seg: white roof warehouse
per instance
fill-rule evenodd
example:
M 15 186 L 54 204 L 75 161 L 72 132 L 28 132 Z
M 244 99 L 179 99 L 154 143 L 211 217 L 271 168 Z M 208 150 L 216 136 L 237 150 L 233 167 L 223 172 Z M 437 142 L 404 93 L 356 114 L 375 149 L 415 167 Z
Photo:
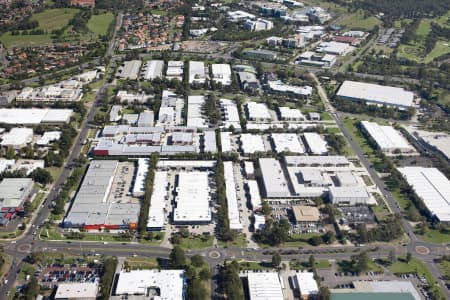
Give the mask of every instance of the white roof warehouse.
M 434 215 L 442 222 L 450 222 L 450 182 L 438 169 L 434 168 L 412 167 L 397 168 L 413 188 L 415 192 L 423 201 L 430 213 Z
M 336 95 L 338 97 L 345 100 L 358 101 L 363 101 L 370 104 L 384 105 L 397 107 L 403 109 L 413 106 L 414 94 L 401 88 L 389 86 L 384 86 L 375 84 L 351 81 L 344 81 Z

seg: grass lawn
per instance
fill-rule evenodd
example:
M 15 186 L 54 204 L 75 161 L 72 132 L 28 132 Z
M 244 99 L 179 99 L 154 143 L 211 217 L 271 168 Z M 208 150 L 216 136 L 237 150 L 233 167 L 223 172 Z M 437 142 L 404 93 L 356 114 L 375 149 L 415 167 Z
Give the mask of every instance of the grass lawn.
M 113 20 L 114 19 L 114 15 L 110 12 L 106 13 L 105 13 L 97 15 L 92 15 L 92 16 L 88 22 L 87 27 L 93 32 L 97 35 L 105 35 L 107 32 L 109 26 Z
M 321 234 L 319 233 L 307 233 L 303 234 L 295 234 L 291 235 L 289 240 L 283 244 L 283 246 L 288 247 L 307 247 L 311 246 L 308 242 L 308 240 L 312 237 L 317 236 L 321 236 Z
M 393 196 L 399 204 L 402 210 L 407 210 L 407 208 L 413 203 L 408 199 L 401 193 L 399 188 L 397 188 L 395 189 L 390 191 Z
M 446 233 L 443 233 L 438 230 L 432 229 L 431 229 L 424 235 L 419 235 L 419 237 L 425 241 L 433 243 L 444 244 L 450 243 L 450 234 Z
M 333 133 L 338 134 L 340 133 L 340 129 L 337 127 L 328 127 L 327 126 L 326 131 L 328 134 L 332 134 Z
M 153 9 L 150 11 L 152 15 L 167 15 L 167 11 L 162 9 Z
M 240 261 L 239 264 L 241 270 L 272 270 L 274 269 L 271 263 L 267 262 L 263 262 L 247 261 Z
M 59 176 L 61 175 L 63 168 L 64 167 L 48 167 L 47 169 L 50 173 L 54 181 L 56 181 Z
M 219 246 L 224 247 L 238 247 L 243 248 L 247 247 L 247 242 L 245 237 L 243 234 L 239 234 L 234 241 L 228 242 L 218 241 Z
M 443 259 L 439 265 L 440 268 L 444 275 L 445 276 L 449 278 L 450 278 L 450 261 L 445 261 Z
M 372 30 L 375 26 L 379 24 L 379 20 L 376 18 L 372 16 L 365 18 L 363 10 L 359 10 L 349 15 L 340 22 L 339 21 L 339 25 L 344 26 L 346 30 L 357 30 L 355 29 L 361 30 L 368 31 Z
M 22 267 L 18 276 L 18 280 L 24 281 L 25 280 L 27 275 L 33 276 L 33 275 L 36 271 L 36 267 L 28 263 L 24 263 Z
M 143 257 L 130 257 L 132 258 L 128 258 L 125 262 L 125 266 L 127 266 L 134 270 L 135 269 L 153 269 L 158 268 L 158 263 L 156 259 L 157 258 Z
M 368 155 L 373 154 L 373 150 L 371 146 L 368 143 L 366 139 L 362 135 L 357 127 L 358 122 L 360 121 L 357 119 L 346 118 L 344 121 L 344 125 L 352 136 L 353 139 L 357 142 L 363 153 L 368 154 Z
M 35 20 L 39 22 L 39 26 L 38 29 L 41 29 L 50 33 L 52 30 L 59 29 L 67 25 L 74 15 L 80 11 L 80 9 L 72 8 L 59 8 L 55 9 L 48 9 L 41 12 L 33 15 L 31 20 Z
M 309 269 L 309 262 L 305 261 L 302 262 L 297 260 L 293 260 L 289 262 L 290 266 L 291 269 L 296 270 L 305 270 Z M 318 260 L 320 261 L 315 261 L 315 265 L 316 269 L 327 269 L 331 267 L 331 263 L 327 260 Z
M 45 193 L 41 192 L 39 192 L 34 199 L 32 203 L 32 211 L 33 211 L 39 206 L 46 195 Z
M 324 121 L 328 121 L 333 120 L 332 116 L 327 112 L 322 112 L 321 114 L 320 112 L 321 119 Z
M 0 36 L 0 42 L 5 45 L 6 48 L 19 47 L 31 47 L 36 46 L 47 45 L 52 43 L 52 39 L 50 35 L 16 35 L 12 36 L 9 32 Z
M 440 40 L 441 41 L 437 41 L 435 46 L 432 51 L 428 53 L 424 60 L 425 63 L 429 63 L 430 62 L 434 59 L 448 53 L 450 53 L 450 41 L 446 41 Z
M 180 244 L 179 244 L 182 248 L 194 250 L 192 249 L 198 249 L 205 248 L 213 246 L 213 237 L 209 236 L 207 240 L 203 240 L 199 237 L 192 237 L 192 236 L 188 238 L 183 238 Z
M 375 215 L 377 219 L 377 220 L 381 221 L 386 219 L 388 216 L 392 215 L 388 209 L 386 205 L 383 200 L 383 203 L 375 206 L 371 206 L 371 209 L 372 211 Z
M 418 27 L 416 31 L 418 38 L 425 38 L 431 30 L 431 20 L 429 19 L 422 19 L 420 22 Z

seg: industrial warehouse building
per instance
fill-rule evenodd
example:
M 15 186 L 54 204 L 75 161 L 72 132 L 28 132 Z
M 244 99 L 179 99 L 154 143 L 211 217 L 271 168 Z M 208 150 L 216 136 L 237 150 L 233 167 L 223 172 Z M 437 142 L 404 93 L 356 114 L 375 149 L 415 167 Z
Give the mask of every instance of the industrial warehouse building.
M 295 274 L 295 280 L 292 281 L 295 283 L 295 288 L 299 290 L 299 294 L 302 300 L 303 299 L 308 299 L 316 297 L 319 292 L 319 288 L 317 283 L 315 279 L 314 278 L 314 273 L 312 272 L 299 272 Z
M 186 298 L 186 280 L 184 270 L 133 270 L 128 272 L 123 270 L 118 273 L 116 277 L 117 279 L 113 293 L 116 296 L 130 296 L 130 299 L 152 299 L 165 299 L 182 300 Z M 124 298 L 116 298 L 120 300 Z
M 164 171 L 156 171 L 154 175 L 153 189 L 151 198 L 149 211 L 147 223 L 147 230 L 152 231 L 159 231 L 164 229 L 165 221 L 165 216 L 167 201 L 169 197 L 168 194 L 169 183 L 168 180 L 168 173 Z
M 381 151 L 388 153 L 394 153 L 398 152 L 403 153 L 409 153 L 413 151 L 412 147 L 403 136 L 402 136 L 391 126 L 382 126 L 377 124 L 377 123 L 365 121 L 361 121 L 361 126 L 370 136 L 375 142 Z
M 359 186 L 353 186 L 349 187 L 329 187 L 329 197 L 332 203 L 338 205 L 349 205 L 368 204 L 370 200 L 370 196 L 367 191 L 365 187 Z
M 261 300 L 265 299 L 276 300 L 283 300 L 284 298 L 282 290 L 284 286 L 283 281 L 276 272 L 266 272 L 258 273 L 249 271 L 248 273 L 245 273 L 242 275 L 247 277 L 248 283 L 249 296 L 250 300 Z
M 361 101 L 370 104 L 392 106 L 401 109 L 406 109 L 413 106 L 414 94 L 401 88 L 389 86 L 384 86 L 375 84 L 351 81 L 344 81 L 344 82 L 339 89 L 336 95 L 339 99 L 354 101 Z
M 312 167 L 349 167 L 350 163 L 346 157 L 342 156 L 285 156 L 285 162 L 287 166 L 292 167 L 307 167 L 305 166 Z
M 25 147 L 32 142 L 33 136 L 33 129 L 29 128 L 12 128 L 9 132 L 0 136 L 1 141 L 0 144 L 3 147 L 12 147 L 12 148 L 17 150 Z
M 192 84 L 201 84 L 205 83 L 206 79 L 205 69 L 205 65 L 203 62 L 197 61 L 190 61 L 189 64 L 189 83 Z
M 112 229 L 135 229 L 137 223 L 140 210 L 139 199 L 125 201 L 123 194 L 125 191 L 120 190 L 122 178 L 126 176 L 129 171 L 128 167 L 124 166 L 119 170 L 119 161 L 97 160 L 93 160 L 90 165 L 87 171 L 83 181 L 74 199 L 69 212 L 65 218 L 63 224 L 67 228 L 83 228 L 87 230 Z M 116 190 L 113 189 L 113 185 L 116 185 Z
M 10 109 L 2 108 L 4 109 L 0 109 L 0 123 L 11 124 L 31 125 L 44 124 L 53 124 L 68 123 L 73 112 L 73 110 L 69 109 L 50 109 L 46 108 L 42 109 L 37 108 L 23 109 L 14 108 Z
M 175 205 L 173 211 L 173 223 L 182 225 L 199 224 L 209 224 L 212 220 L 212 213 L 210 203 L 211 200 L 209 184 L 208 172 L 202 171 L 195 171 L 191 172 L 178 172 L 177 179 Z
M 162 77 L 162 73 L 164 66 L 164 61 L 162 60 L 150 60 L 144 65 L 142 73 L 142 77 L 146 80 L 151 80 Z
M 9 208 L 18 208 L 29 198 L 33 188 L 33 180 L 29 178 L 4 178 L 0 184 L 0 209 Z
M 139 72 L 142 62 L 143 61 L 137 60 L 134 60 L 130 61 L 125 61 L 122 66 L 120 66 L 115 76 L 122 79 L 126 79 L 135 80 L 138 78 Z
M 327 146 L 327 142 L 317 133 L 313 132 L 305 132 L 303 135 L 304 138 L 308 148 L 308 150 L 311 154 L 320 155 L 326 155 L 328 152 Z
M 94 300 L 97 298 L 99 291 L 99 284 L 95 282 L 84 282 L 82 283 L 59 283 L 54 297 L 55 300 Z
M 232 100 L 222 98 L 221 100 L 220 98 L 220 105 L 222 113 L 222 124 L 223 128 L 230 128 L 232 125 L 235 130 L 241 131 L 241 128 L 239 114 L 236 103 Z
M 212 74 L 212 80 L 217 83 L 221 83 L 224 87 L 231 84 L 231 68 L 229 64 L 212 64 L 211 68 Z
M 303 145 L 300 140 L 298 135 L 294 133 L 272 133 L 271 138 L 275 148 L 275 151 L 278 153 L 284 152 L 299 153 L 305 153 Z
M 239 209 L 238 204 L 235 179 L 233 169 L 233 164 L 231 161 L 223 162 L 224 169 L 224 173 L 226 192 L 227 203 L 229 224 L 230 229 L 241 230 L 243 227 L 240 221 Z
M 411 167 L 398 168 L 398 169 L 408 182 L 408 184 L 412 186 L 415 192 L 423 201 L 429 212 L 442 222 L 450 222 L 450 182 L 437 168 Z
M 260 158 L 259 161 L 266 197 L 270 198 L 279 197 L 289 197 L 291 196 L 285 176 L 279 161 L 273 158 Z

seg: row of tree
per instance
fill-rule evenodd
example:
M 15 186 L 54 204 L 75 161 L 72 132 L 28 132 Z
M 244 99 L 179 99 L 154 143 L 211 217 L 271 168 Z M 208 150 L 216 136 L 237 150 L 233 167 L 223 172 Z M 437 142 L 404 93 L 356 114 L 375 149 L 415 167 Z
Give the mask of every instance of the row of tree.
M 142 201 L 141 206 L 139 218 L 138 229 L 141 234 L 145 233 L 147 229 L 148 216 L 151 203 L 151 199 L 153 191 L 153 187 L 155 171 L 159 158 L 159 154 L 154 153 L 150 157 L 149 165 L 146 179 L 145 184 L 145 192 L 144 197 Z

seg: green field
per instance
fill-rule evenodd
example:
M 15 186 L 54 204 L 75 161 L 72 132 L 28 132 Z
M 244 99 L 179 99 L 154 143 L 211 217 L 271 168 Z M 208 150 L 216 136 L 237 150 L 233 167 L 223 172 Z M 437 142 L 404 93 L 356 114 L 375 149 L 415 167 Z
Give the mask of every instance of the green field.
M 114 15 L 110 12 L 106 13 L 97 15 L 92 15 L 87 25 L 90 31 L 94 32 L 97 35 L 105 35 L 107 32 L 109 26 L 113 20 L 114 19 Z
M 444 244 L 450 243 L 450 234 L 440 232 L 439 230 L 429 229 L 427 233 L 424 235 L 419 235 L 419 237 L 425 241 L 433 243 Z
M 375 26 L 379 24 L 379 20 L 376 18 L 372 16 L 366 18 L 363 11 L 362 10 L 358 10 L 358 11 L 349 15 L 339 22 L 339 25 L 344 26 L 346 30 L 361 30 L 368 31 L 372 30 Z
M 60 8 L 56 9 L 51 9 L 45 10 L 40 13 L 34 14 L 31 19 L 39 21 L 39 27 L 37 28 L 49 32 L 56 29 L 59 29 L 67 25 L 70 20 L 76 13 L 80 11 L 79 9 L 71 8 Z
M 17 47 L 31 47 L 36 46 L 47 45 L 52 43 L 52 39 L 50 35 L 16 35 L 14 36 L 10 33 L 6 33 L 0 36 L 0 41 L 6 48 Z
M 429 53 L 425 53 L 424 44 L 427 37 L 431 30 L 431 24 L 436 23 L 443 27 L 450 28 L 450 23 L 448 23 L 450 16 L 450 12 L 445 15 L 438 18 L 430 19 L 422 19 L 420 22 L 416 32 L 417 37 L 416 41 L 413 41 L 408 44 L 401 44 L 398 49 L 398 58 L 404 58 L 422 63 L 430 63 L 434 59 L 450 52 L 450 40 L 438 40 L 435 46 Z M 400 28 L 400 20 L 395 23 L 395 28 Z M 406 19 L 407 22 L 411 20 Z

